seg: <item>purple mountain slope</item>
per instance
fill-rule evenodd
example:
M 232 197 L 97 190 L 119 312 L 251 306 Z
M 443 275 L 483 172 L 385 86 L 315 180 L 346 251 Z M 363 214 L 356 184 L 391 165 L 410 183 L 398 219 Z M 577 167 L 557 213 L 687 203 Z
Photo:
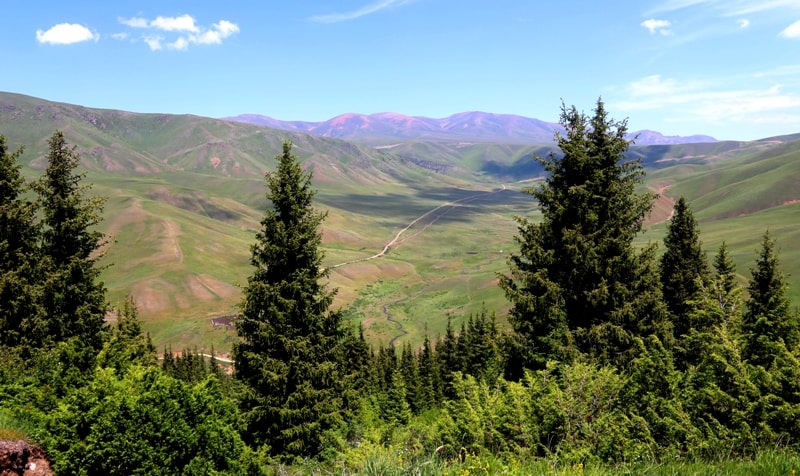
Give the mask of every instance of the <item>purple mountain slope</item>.
M 515 115 L 478 112 L 465 112 L 438 119 L 390 113 L 379 113 L 367 115 L 354 113 L 343 114 L 322 122 L 294 121 L 284 121 L 257 114 L 244 114 L 222 119 L 259 125 L 281 130 L 304 132 L 323 137 L 331 137 L 369 144 L 384 143 L 388 140 L 429 140 L 526 144 L 548 144 L 553 142 L 555 132 L 561 130 L 560 124 Z M 636 145 L 675 144 L 707 142 L 717 142 L 713 137 L 702 135 L 684 136 L 665 136 L 656 131 L 645 130 L 628 134 L 631 138 L 637 135 Z

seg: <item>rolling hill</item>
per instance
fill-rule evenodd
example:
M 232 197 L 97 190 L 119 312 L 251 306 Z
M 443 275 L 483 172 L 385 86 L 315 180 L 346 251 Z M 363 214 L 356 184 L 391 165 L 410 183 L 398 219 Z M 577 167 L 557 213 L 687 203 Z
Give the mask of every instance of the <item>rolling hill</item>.
M 433 338 L 444 331 L 448 314 L 458 326 L 465 315 L 482 307 L 501 312 L 508 306 L 496 282 L 496 273 L 506 271 L 505 256 L 515 248 L 516 215 L 536 217 L 536 204 L 519 191 L 542 173 L 530 154 L 549 154 L 553 146 L 502 142 L 502 129 L 490 129 L 484 136 L 493 140 L 467 140 L 472 136 L 455 126 L 451 136 L 434 127 L 429 140 L 418 137 L 369 145 L 309 134 L 298 128 L 293 131 L 189 115 L 141 114 L 63 104 L 10 93 L 0 93 L 0 133 L 8 138 L 11 147 L 26 145 L 22 159 L 27 177 L 37 177 L 43 168 L 48 139 L 57 128 L 78 147 L 95 193 L 108 197 L 102 230 L 115 239 L 106 250 L 104 276 L 112 304 L 132 293 L 147 327 L 158 346 L 229 349 L 235 333 L 211 326 L 210 317 L 235 313 L 241 286 L 250 274 L 249 249 L 266 205 L 263 174 L 272 168 L 284 138 L 291 139 L 304 166 L 314 174 L 318 207 L 328 213 L 323 230 L 326 266 L 332 267 L 331 284 L 339 289 L 336 305 L 344 308 L 349 319 L 363 323 L 370 342 L 385 344 L 399 334 L 398 325 L 385 319 L 390 312 L 409 342 L 419 343 L 426 332 Z M 722 240 L 726 240 L 743 276 L 747 276 L 761 235 L 767 227 L 777 237 L 785 269 L 792 275 L 792 296 L 798 302 L 800 292 L 800 135 L 745 142 L 734 141 L 632 147 L 630 156 L 642 160 L 648 170 L 647 185 L 663 194 L 642 241 L 661 239 L 671 206 L 670 198 L 686 195 L 700 221 L 703 242 L 711 255 Z M 385 255 L 367 261 L 391 243 Z

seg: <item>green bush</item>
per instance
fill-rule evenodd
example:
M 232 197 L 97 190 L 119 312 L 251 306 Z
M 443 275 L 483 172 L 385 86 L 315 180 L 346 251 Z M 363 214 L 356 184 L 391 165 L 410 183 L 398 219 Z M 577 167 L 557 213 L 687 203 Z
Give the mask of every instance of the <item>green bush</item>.
M 120 378 L 111 369 L 98 369 L 90 385 L 75 390 L 62 400 L 52 418 L 48 429 L 50 434 L 45 446 L 52 457 L 58 474 L 146 474 L 150 475 L 203 474 L 243 474 L 242 460 L 245 455 L 245 446 L 236 430 L 237 415 L 235 406 L 224 398 L 216 378 L 210 377 L 194 386 L 165 375 L 159 368 L 134 366 Z

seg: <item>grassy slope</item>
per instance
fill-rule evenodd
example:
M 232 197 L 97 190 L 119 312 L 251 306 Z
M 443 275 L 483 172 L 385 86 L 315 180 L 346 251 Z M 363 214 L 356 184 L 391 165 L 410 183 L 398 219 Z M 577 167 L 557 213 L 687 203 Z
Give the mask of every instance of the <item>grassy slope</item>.
M 800 218 L 800 140 L 789 140 L 785 142 L 753 143 L 753 147 L 725 160 L 718 160 L 713 155 L 703 163 L 689 166 L 681 165 L 650 172 L 648 178 L 652 183 L 667 186 L 665 194 L 673 197 L 686 196 L 698 220 L 704 247 L 711 259 L 723 240 L 727 244 L 743 278 L 750 277 L 749 269 L 753 267 L 764 232 L 768 229 L 778 243 L 783 270 L 789 274 L 789 296 L 800 306 Z M 664 224 L 652 227 L 649 239 L 659 239 L 664 234 Z
M 364 322 L 371 342 L 384 344 L 398 334 L 397 325 L 386 321 L 386 312 L 403 325 L 408 342 L 419 343 L 426 331 L 433 338 L 442 333 L 449 314 L 457 327 L 465 315 L 482 307 L 502 312 L 508 305 L 496 283 L 496 272 L 506 272 L 505 255 L 514 250 L 515 215 L 536 216 L 535 204 L 513 184 L 503 191 L 499 180 L 530 178 L 528 147 L 499 145 L 410 142 L 378 151 L 350 143 L 195 117 L 105 111 L 47 102 L 23 96 L 0 94 L 0 130 L 13 144 L 27 144 L 28 175 L 37 176 L 47 149 L 45 140 L 59 127 L 81 151 L 96 193 L 109 197 L 102 229 L 115 238 L 102 262 L 112 264 L 104 273 L 112 304 L 132 292 L 157 346 L 214 348 L 225 353 L 229 348 L 235 333 L 211 327 L 209 317 L 235 312 L 240 286 L 250 273 L 249 248 L 265 206 L 263 172 L 271 168 L 283 138 L 291 137 L 306 167 L 313 171 L 319 209 L 329 212 L 323 231 L 327 266 L 376 254 L 412 220 L 446 203 L 461 202 L 437 209 L 403 233 L 397 245 L 383 258 L 333 268 L 330 283 L 339 289 L 336 305 L 345 308 L 348 319 Z M 769 227 L 780 242 L 785 271 L 800 277 L 798 205 L 778 205 L 797 199 L 798 145 L 776 141 L 709 147 L 675 146 L 676 161 L 665 161 L 670 148 L 638 149 L 647 164 L 662 160 L 647 178 L 652 186 L 670 196 L 687 195 L 701 223 L 702 238 L 710 255 L 725 238 L 743 275 L 747 275 L 763 230 Z M 665 224 L 655 224 L 641 240 L 661 240 Z M 449 163 L 451 170 L 435 173 L 427 162 Z M 799 302 L 800 287 L 793 277 L 792 297 Z M 669 201 L 660 201 L 662 220 L 669 211 Z

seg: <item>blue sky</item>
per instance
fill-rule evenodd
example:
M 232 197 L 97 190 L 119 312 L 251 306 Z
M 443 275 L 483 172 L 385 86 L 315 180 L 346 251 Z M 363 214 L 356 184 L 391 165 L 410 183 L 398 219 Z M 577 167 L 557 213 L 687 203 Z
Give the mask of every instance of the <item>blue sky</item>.
M 257 113 L 285 120 L 321 121 L 346 112 L 370 113 L 387 112 L 440 118 L 463 111 L 506 112 L 556 122 L 561 101 L 588 112 L 601 95 L 613 118 L 628 118 L 631 130 L 653 129 L 669 135 L 709 134 L 718 138 L 747 140 L 800 132 L 800 0 L 681 0 L 607 1 L 477 0 L 197 1 L 80 1 L 58 2 L 6 0 L 0 38 L 0 57 L 3 61 L 0 90 L 88 106 L 142 112 L 187 113 L 213 117 Z

